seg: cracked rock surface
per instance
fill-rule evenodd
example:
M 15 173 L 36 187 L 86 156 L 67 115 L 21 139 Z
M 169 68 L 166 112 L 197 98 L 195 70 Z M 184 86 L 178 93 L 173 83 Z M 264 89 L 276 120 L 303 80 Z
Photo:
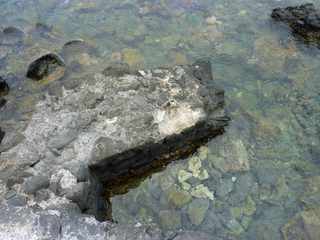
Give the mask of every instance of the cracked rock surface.
M 64 82 L 61 87 L 61 94 L 43 93 L 44 97 L 35 103 L 34 110 L 24 120 L 13 125 L 10 120 L 2 120 L 1 126 L 0 167 L 0 216 L 6 216 L 0 218 L 0 239 L 161 239 L 161 233 L 156 227 L 134 226 L 119 226 L 97 220 L 104 220 L 108 204 L 102 195 L 109 185 L 119 180 L 139 174 L 162 163 L 188 155 L 204 142 L 223 132 L 228 120 L 223 111 L 224 95 L 214 84 L 211 73 L 210 63 L 202 60 L 192 65 L 141 71 L 130 73 L 126 71 L 122 74 L 107 74 L 110 70 L 94 74 L 86 79 L 82 79 L 71 87 Z

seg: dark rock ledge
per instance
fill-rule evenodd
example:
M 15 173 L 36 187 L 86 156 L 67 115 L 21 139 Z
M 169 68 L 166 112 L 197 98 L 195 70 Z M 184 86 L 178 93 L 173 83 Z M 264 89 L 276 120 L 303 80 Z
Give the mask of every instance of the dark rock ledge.
M 272 11 L 271 17 L 276 21 L 282 22 L 286 24 L 291 28 L 294 35 L 298 37 L 303 39 L 307 43 L 311 43 L 316 44 L 319 48 L 320 44 L 320 11 L 315 8 L 314 4 L 309 3 L 298 6 L 289 7 L 283 8 L 277 8 Z
M 200 61 L 192 65 L 141 71 L 135 73 L 109 74 L 107 70 L 100 74 L 96 74 L 69 91 L 64 89 L 61 97 L 47 95 L 45 99 L 38 102 L 26 127 L 15 126 L 14 130 L 7 132 L 5 127 L 1 132 L 2 145 L 6 146 L 10 140 L 21 136 L 19 143 L 10 148 L 0 146 L 0 239 L 157 239 L 161 239 L 161 231 L 153 226 L 120 226 L 95 220 L 105 220 L 108 206 L 104 193 L 112 187 L 151 170 L 163 167 L 171 161 L 183 157 L 195 151 L 198 146 L 224 131 L 229 119 L 224 115 L 224 93 L 214 85 L 209 61 Z M 176 239 L 197 239 L 189 236 L 203 236 L 202 239 L 211 239 L 204 234 L 188 233 L 178 233 Z

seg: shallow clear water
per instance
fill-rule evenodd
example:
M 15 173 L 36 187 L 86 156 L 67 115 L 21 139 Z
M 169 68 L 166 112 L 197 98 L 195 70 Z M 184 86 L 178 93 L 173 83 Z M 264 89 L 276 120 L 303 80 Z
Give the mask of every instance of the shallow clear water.
M 154 174 L 126 194 L 112 197 L 113 219 L 121 223 L 135 222 L 152 223 L 160 226 L 168 236 L 181 229 L 205 231 L 220 239 L 280 239 L 286 235 L 284 226 L 302 211 L 320 207 L 320 156 L 320 78 L 320 50 L 311 46 L 307 46 L 293 38 L 287 29 L 271 22 L 270 15 L 272 8 L 300 4 L 298 0 L 275 1 L 265 0 L 140 0 L 120 1 L 86 0 L 0 0 L 0 28 L 11 26 L 19 27 L 27 34 L 24 42 L 9 46 L 0 45 L 0 75 L 7 78 L 12 90 L 7 100 L 19 99 L 12 109 L 5 109 L 6 115 L 0 116 L 0 120 L 19 119 L 21 112 L 27 113 L 38 95 L 39 87 L 24 78 L 27 66 L 35 55 L 49 51 L 59 52 L 64 43 L 70 40 L 81 38 L 97 49 L 92 55 L 81 55 L 70 76 L 80 77 L 95 71 L 101 71 L 111 62 L 124 61 L 134 68 L 165 66 L 190 63 L 199 58 L 206 57 L 211 59 L 214 79 L 225 90 L 227 111 L 232 121 L 225 134 L 213 140 L 192 157 L 170 164 L 165 171 Z M 36 23 L 46 24 L 49 28 L 35 30 Z M 55 88 L 45 83 L 42 88 Z M 320 0 L 312 0 L 316 5 L 320 6 Z

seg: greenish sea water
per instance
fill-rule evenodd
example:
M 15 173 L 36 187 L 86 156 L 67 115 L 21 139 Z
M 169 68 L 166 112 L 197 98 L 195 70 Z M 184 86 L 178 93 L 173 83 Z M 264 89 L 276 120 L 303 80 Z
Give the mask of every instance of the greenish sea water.
M 227 112 L 232 120 L 224 135 L 214 139 L 192 156 L 170 164 L 164 171 L 154 174 L 127 193 L 112 197 L 112 215 L 114 220 L 120 223 L 150 223 L 160 226 L 167 236 L 172 236 L 181 229 L 203 231 L 213 235 L 215 239 L 293 239 L 289 233 L 293 228 L 300 229 L 295 225 L 300 218 L 307 223 L 312 220 L 316 226 L 320 226 L 320 94 L 320 50 L 313 46 L 308 46 L 293 37 L 287 28 L 271 20 L 270 15 L 273 8 L 301 4 L 298 0 L 120 0 L 0 0 L 0 29 L 10 26 L 19 27 L 25 34 L 24 40 L 0 45 L 0 76 L 6 77 L 11 89 L 8 101 L 15 99 L 17 103 L 0 116 L 1 121 L 18 118 L 21 112 L 28 113 L 39 92 L 39 86 L 24 78 L 29 62 L 40 53 L 59 52 L 65 42 L 75 39 L 82 39 L 90 45 L 91 51 L 67 58 L 73 67 L 68 74 L 68 78 L 81 77 L 96 71 L 101 71 L 113 62 L 126 62 L 133 68 L 147 68 L 191 63 L 197 59 L 205 57 L 211 59 L 214 81 L 225 90 Z M 42 88 L 54 91 L 54 83 L 44 83 Z M 311 0 L 315 5 L 320 7 L 320 0 Z

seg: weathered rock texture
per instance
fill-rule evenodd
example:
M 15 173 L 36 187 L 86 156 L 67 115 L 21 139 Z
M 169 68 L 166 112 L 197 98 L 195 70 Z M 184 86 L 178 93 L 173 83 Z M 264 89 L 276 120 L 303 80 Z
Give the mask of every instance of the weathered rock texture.
M 77 214 L 84 213 L 93 214 L 99 219 L 105 219 L 107 201 L 102 196 L 106 188 L 131 177 L 143 174 L 150 169 L 162 166 L 170 161 L 191 154 L 200 144 L 221 133 L 228 121 L 223 111 L 224 93 L 213 85 L 210 63 L 202 61 L 189 66 L 182 66 L 120 74 L 108 74 L 108 71 L 90 76 L 67 90 L 63 87 L 61 95 L 48 95 L 37 103 L 29 119 L 12 127 L 9 121 L 3 124 L 1 134 L 2 142 L 0 148 L 0 177 L 6 198 L 2 211 L 14 214 L 8 207 L 9 205 L 20 206 L 27 211 L 25 218 L 33 219 L 39 224 L 38 218 L 41 218 L 41 211 L 58 219 L 54 224 L 46 229 L 62 227 L 59 237 L 64 236 L 63 231 L 74 231 L 65 224 L 58 213 L 51 214 L 47 209 L 68 211 L 66 205 L 74 204 Z M 8 237 L 20 224 L 14 216 L 11 229 L 0 223 L 0 229 L 4 229 Z M 30 221 L 28 226 L 42 230 Z M 92 239 L 77 236 L 74 239 Z M 89 231 L 91 236 L 95 236 L 94 231 Z M 35 216 L 34 211 L 40 212 Z M 70 213 L 67 217 L 75 216 Z
M 274 20 L 283 22 L 287 24 L 292 30 L 294 34 L 301 37 L 308 42 L 312 42 L 318 44 L 320 47 L 320 11 L 316 9 L 312 3 L 309 3 L 298 6 L 283 8 L 278 8 L 274 9 L 271 16 Z

